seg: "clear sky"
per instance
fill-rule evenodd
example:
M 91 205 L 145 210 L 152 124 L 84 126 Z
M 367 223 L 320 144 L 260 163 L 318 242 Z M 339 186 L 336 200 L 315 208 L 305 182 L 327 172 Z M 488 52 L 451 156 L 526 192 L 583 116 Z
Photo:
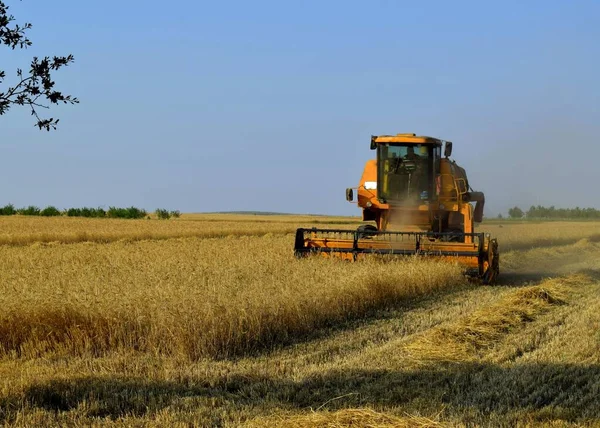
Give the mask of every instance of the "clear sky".
M 15 109 L 0 118 L 0 146 L 2 156 L 0 204 L 75 206 L 138 206 L 151 210 L 161 207 L 189 212 L 232 210 L 259 210 L 302 213 L 359 214 L 358 207 L 345 201 L 344 189 L 358 184 L 364 162 L 374 153 L 369 150 L 370 135 L 411 132 L 454 141 L 453 159 L 466 168 L 472 188 L 486 192 L 486 215 L 494 215 L 516 204 L 526 209 L 532 204 L 600 208 L 600 1 L 294 1 L 157 1 L 7 0 L 18 22 L 32 22 L 32 48 L 22 52 L 0 49 L 1 67 L 12 77 L 17 66 L 26 67 L 31 56 L 75 54 L 76 63 L 56 75 L 60 88 L 80 98 L 79 106 L 55 108 L 47 113 L 61 119 L 58 132 L 37 131 L 27 109 Z

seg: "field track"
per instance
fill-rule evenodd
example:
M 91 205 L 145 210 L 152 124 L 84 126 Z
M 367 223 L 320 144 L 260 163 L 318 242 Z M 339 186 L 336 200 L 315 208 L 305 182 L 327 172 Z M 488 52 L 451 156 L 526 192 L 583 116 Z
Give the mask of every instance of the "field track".
M 149 226 L 161 222 L 103 224 L 92 232 L 112 239 L 60 239 L 74 232 L 62 223 L 18 235 L 16 224 L 4 224 L 4 245 L 0 245 L 2 282 L 0 337 L 0 425 L 60 425 L 64 424 L 246 426 L 431 426 L 600 425 L 600 228 L 597 223 L 497 224 L 481 227 L 499 238 L 501 247 L 501 280 L 498 286 L 482 286 L 465 281 L 454 268 L 422 262 L 412 269 L 406 264 L 341 264 L 291 258 L 292 235 L 287 230 L 298 225 L 327 225 L 326 219 L 299 218 L 242 218 L 240 222 L 199 217 L 160 225 L 160 234 Z M 338 228 L 352 228 L 351 221 L 336 218 Z M 219 224 L 234 232 L 221 238 L 218 234 Z M 211 331 L 200 320 L 220 320 Z M 239 347 L 229 356 L 223 343 Z

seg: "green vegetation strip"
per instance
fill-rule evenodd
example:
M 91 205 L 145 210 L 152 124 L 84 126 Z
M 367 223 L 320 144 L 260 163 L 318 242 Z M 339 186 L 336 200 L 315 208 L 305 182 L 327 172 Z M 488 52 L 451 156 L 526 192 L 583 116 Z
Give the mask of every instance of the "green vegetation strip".
M 108 210 L 100 207 L 96 208 L 82 207 L 84 208 L 69 208 L 64 210 L 60 210 L 54 206 L 49 206 L 42 209 L 33 205 L 21 208 L 16 208 L 12 203 L 0 208 L 0 216 L 7 216 L 18 215 L 51 217 L 62 216 L 75 217 L 102 218 L 142 219 L 147 217 L 149 213 L 144 209 L 134 207 L 122 208 L 110 206 Z M 156 217 L 160 219 L 179 218 L 181 214 L 178 210 L 172 211 L 160 208 L 155 210 Z

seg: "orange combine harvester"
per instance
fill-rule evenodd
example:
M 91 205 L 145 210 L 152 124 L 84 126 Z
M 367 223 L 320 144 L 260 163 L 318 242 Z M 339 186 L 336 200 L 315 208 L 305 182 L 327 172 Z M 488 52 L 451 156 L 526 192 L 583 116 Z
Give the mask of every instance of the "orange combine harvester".
M 452 151 L 452 143 L 435 138 L 410 134 L 372 136 L 370 148 L 376 151 L 376 159 L 367 160 L 358 188 L 346 188 L 346 200 L 354 202 L 354 190 L 357 190 L 357 204 L 363 211 L 363 221 L 371 221 L 375 224 L 364 224 L 354 230 L 320 229 L 297 229 L 295 241 L 295 255 L 301 257 L 316 253 L 329 257 L 336 257 L 353 260 L 372 254 L 405 256 L 410 255 L 434 256 L 457 262 L 464 267 L 467 275 L 479 278 L 486 284 L 494 283 L 499 273 L 498 242 L 487 234 L 475 232 L 475 223 L 483 221 L 484 193 L 471 190 L 465 170 L 449 159 Z

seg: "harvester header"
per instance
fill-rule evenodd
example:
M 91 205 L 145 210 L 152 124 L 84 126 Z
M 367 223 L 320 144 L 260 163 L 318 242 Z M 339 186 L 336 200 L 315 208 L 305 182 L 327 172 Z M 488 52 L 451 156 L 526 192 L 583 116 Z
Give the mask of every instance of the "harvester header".
M 313 253 L 353 260 L 368 254 L 407 255 L 428 255 L 456 261 L 464 266 L 467 274 L 480 278 L 486 283 L 493 283 L 499 273 L 498 243 L 487 234 L 475 232 L 475 224 L 482 221 L 485 198 L 483 193 L 474 191 L 469 184 L 466 171 L 449 158 L 452 152 L 452 143 L 437 138 L 405 134 L 372 136 L 370 148 L 376 151 L 376 159 L 367 160 L 358 187 L 346 189 L 346 199 L 354 203 L 354 190 L 358 191 L 356 203 L 362 210 L 362 220 L 367 223 L 360 226 L 356 231 L 340 230 L 297 229 L 295 245 L 295 254 L 300 257 Z

